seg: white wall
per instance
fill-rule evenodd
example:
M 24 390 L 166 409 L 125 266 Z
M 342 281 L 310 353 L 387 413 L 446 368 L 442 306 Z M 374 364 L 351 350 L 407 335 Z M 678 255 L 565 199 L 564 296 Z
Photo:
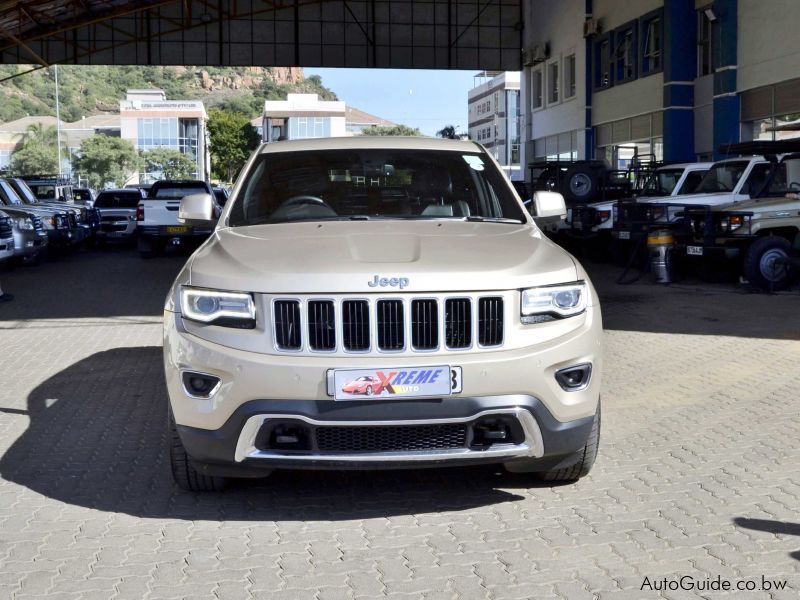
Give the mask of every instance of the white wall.
M 605 90 L 595 92 L 593 96 L 593 121 L 595 125 L 620 119 L 662 110 L 663 106 L 663 73 L 658 73 L 640 79 L 617 85 Z
M 556 58 L 560 59 L 561 98 L 558 104 L 547 105 L 545 97 L 545 108 L 533 111 L 531 107 L 531 84 L 533 67 L 524 67 L 521 85 L 522 140 L 526 141 L 565 132 L 585 129 L 585 87 L 584 83 L 585 61 L 585 44 L 583 36 L 584 0 L 533 0 L 524 3 L 525 14 L 524 47 L 531 48 L 538 44 L 548 44 L 551 56 L 544 64 L 546 69 L 547 63 Z M 563 100 L 564 58 L 573 52 L 576 56 L 576 95 L 568 100 Z M 547 79 L 545 72 L 544 83 L 546 97 Z M 579 139 L 579 152 L 582 159 L 582 146 Z
M 738 0 L 738 90 L 745 90 L 782 81 L 800 76 L 800 45 L 798 41 L 800 34 L 800 0 Z
M 603 31 L 608 31 L 626 23 L 660 7 L 664 4 L 663 0 L 594 0 L 593 5 L 593 13 L 595 18 L 601 21 Z M 765 0 L 769 2 L 773 0 Z

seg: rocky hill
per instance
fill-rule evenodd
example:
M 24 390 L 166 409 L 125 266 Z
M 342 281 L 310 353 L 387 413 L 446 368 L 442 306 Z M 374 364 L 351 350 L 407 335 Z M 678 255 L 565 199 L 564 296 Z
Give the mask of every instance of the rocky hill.
M 254 117 L 260 114 L 265 99 L 282 99 L 290 92 L 318 93 L 323 99 L 336 99 L 335 94 L 323 86 L 319 77 L 313 76 L 306 78 L 302 68 L 224 67 L 92 66 L 60 66 L 58 71 L 61 120 L 68 122 L 75 121 L 85 116 L 116 112 L 120 98 L 124 98 L 126 89 L 141 88 L 159 88 L 165 91 L 169 100 L 203 100 L 207 107 L 220 106 L 237 109 Z M 55 115 L 55 90 L 53 69 L 39 69 L 28 73 L 33 67 L 29 65 L 0 65 L 0 80 L 18 73 L 26 73 L 0 83 L 0 122 L 6 122 L 30 115 Z

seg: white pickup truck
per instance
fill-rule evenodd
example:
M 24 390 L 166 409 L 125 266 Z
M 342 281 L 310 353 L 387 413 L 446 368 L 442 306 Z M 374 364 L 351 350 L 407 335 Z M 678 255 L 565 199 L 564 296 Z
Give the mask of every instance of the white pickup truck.
M 203 241 L 213 231 L 213 227 L 191 227 L 178 222 L 178 211 L 181 199 L 185 196 L 198 193 L 207 193 L 213 195 L 213 190 L 207 182 L 196 180 L 164 180 L 155 182 L 150 189 L 147 197 L 139 203 L 136 213 L 137 229 L 139 233 L 138 250 L 142 258 L 150 258 L 163 252 L 167 246 L 179 246 L 193 242 Z M 215 218 L 222 214 L 218 204 L 215 208 Z
M 622 201 L 618 203 L 612 234 L 615 239 L 630 240 L 645 236 L 655 227 L 673 224 L 682 219 L 683 212 L 689 207 L 714 206 L 761 197 L 768 193 L 776 174 L 780 169 L 780 162 L 761 156 L 726 159 L 714 163 L 705 175 L 694 193 L 677 195 L 667 198 L 645 198 L 634 201 Z
M 670 201 L 666 198 L 691 193 L 695 190 L 711 166 L 711 163 L 684 163 L 664 166 L 655 170 L 647 180 L 641 192 L 637 196 L 637 201 Z M 586 238 L 599 236 L 609 238 L 614 224 L 613 216 L 618 200 L 608 200 L 585 205 L 581 205 L 568 208 L 567 219 L 561 223 L 571 237 Z

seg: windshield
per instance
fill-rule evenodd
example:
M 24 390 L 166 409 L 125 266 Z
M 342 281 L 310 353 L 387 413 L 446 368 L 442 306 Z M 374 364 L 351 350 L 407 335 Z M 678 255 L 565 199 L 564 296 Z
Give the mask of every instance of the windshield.
M 0 203 L 8 205 L 21 205 L 22 203 L 19 197 L 11 186 L 5 180 L 0 180 L 0 190 L 2 190 L 0 194 Z
M 696 190 L 696 193 L 707 193 L 732 192 L 735 188 L 739 180 L 749 164 L 749 161 L 734 161 L 714 164 L 706 174 Z
M 202 181 L 195 182 L 158 182 L 153 185 L 148 194 L 148 199 L 156 199 L 179 200 L 188 195 L 199 193 L 207 193 L 208 189 Z
M 29 204 L 33 204 L 37 203 L 37 200 L 28 186 L 25 182 L 20 180 L 13 179 L 8 181 L 9 183 L 23 201 Z
M 97 197 L 94 206 L 96 208 L 110 208 L 135 209 L 142 199 L 141 193 L 125 192 L 107 192 L 103 191 Z
M 399 149 L 357 149 L 271 153 L 259 155 L 246 177 L 228 219 L 231 226 L 303 221 L 393 219 L 451 219 L 526 222 L 523 211 L 502 173 L 480 153 Z
M 642 192 L 641 196 L 667 196 L 671 195 L 683 172 L 683 169 L 659 169 L 649 178 Z
M 29 186 L 34 195 L 37 199 L 44 200 L 56 200 L 56 190 L 55 185 L 49 184 L 30 184 Z

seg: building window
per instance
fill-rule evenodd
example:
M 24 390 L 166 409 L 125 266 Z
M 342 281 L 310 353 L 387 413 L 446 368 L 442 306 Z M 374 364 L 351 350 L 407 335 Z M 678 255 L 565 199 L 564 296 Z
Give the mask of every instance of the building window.
M 650 16 L 646 16 L 641 19 L 640 35 L 642 40 L 641 47 L 642 58 L 641 65 L 641 71 L 642 75 L 648 75 L 662 70 L 663 51 L 662 19 L 659 11 Z
M 621 83 L 633 80 L 636 76 L 636 29 L 634 25 L 628 25 L 615 30 L 614 35 L 614 61 L 615 65 L 614 76 L 614 83 Z
M 548 104 L 557 103 L 559 100 L 560 92 L 559 63 L 556 59 L 556 61 L 549 63 L 547 68 L 548 70 L 547 74 Z
M 705 11 L 709 7 L 705 7 L 698 10 L 698 76 L 703 76 L 713 74 L 713 46 L 712 42 L 713 36 L 713 26 Z
M 564 59 L 564 99 L 573 98 L 576 94 L 576 54 L 571 54 Z
M 607 34 L 595 40 L 594 49 L 594 88 L 599 90 L 609 88 L 612 84 L 611 57 L 611 35 Z
M 532 71 L 531 84 L 531 108 L 535 110 L 541 108 L 543 105 L 543 71 L 541 67 Z

